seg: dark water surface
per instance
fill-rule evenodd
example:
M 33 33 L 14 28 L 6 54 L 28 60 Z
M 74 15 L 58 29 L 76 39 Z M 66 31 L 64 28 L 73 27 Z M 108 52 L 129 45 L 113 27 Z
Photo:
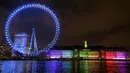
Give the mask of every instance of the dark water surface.
M 8 60 L 4 61 L 1 61 L 0 64 L 0 69 L 1 73 L 130 73 L 130 61 L 104 61 L 92 60 L 88 60 L 72 61 L 68 61 L 52 60 L 24 60 Z

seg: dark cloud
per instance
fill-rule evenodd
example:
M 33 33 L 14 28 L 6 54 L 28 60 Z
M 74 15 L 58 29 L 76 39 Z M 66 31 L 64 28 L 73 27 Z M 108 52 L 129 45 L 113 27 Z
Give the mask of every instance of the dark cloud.
M 64 43 L 68 45 L 70 43 L 70 44 L 73 43 L 73 45 L 77 43 L 78 44 L 83 44 L 83 42 L 85 39 L 89 41 L 87 42 L 91 45 L 106 44 L 104 43 L 107 43 L 103 41 L 108 40 L 118 41 L 120 40 L 115 39 L 109 39 L 109 37 L 107 36 L 111 36 L 114 35 L 116 39 L 117 38 L 120 38 L 119 34 L 117 37 L 116 34 L 124 33 L 129 32 L 130 32 L 129 28 L 130 28 L 129 26 L 126 26 L 126 24 L 128 25 L 130 24 L 129 19 L 130 15 L 129 12 L 130 12 L 128 8 L 130 7 L 128 4 L 129 2 L 125 0 L 126 1 L 113 0 L 115 1 L 110 0 L 108 1 L 104 1 L 100 2 L 92 1 L 92 7 L 91 5 L 87 7 L 90 7 L 90 11 L 89 9 L 88 12 L 86 7 L 86 12 L 84 8 L 82 10 L 82 6 L 80 9 L 76 9 L 79 10 L 76 14 L 73 14 L 71 9 L 67 9 L 71 11 L 65 12 L 68 13 L 68 16 L 63 18 L 65 22 L 64 24 L 63 22 L 63 26 L 66 26 L 62 35 L 61 39 L 62 37 L 67 38 L 67 39 L 62 39 L 62 41 L 60 42 L 66 41 L 64 42 L 70 42 L 68 43 Z M 124 42 L 119 42 L 123 44 L 125 43 L 129 46 L 130 44 L 123 41 Z M 124 34 L 124 36 L 125 39 L 130 39 L 127 37 Z M 126 31 L 122 31 L 127 27 L 128 30 Z M 110 46 L 111 42 L 108 41 L 107 42 Z M 119 46 L 117 41 L 114 45 L 117 43 L 118 47 Z M 127 33 L 127 35 L 128 37 L 129 33 Z M 80 4 L 79 4 L 79 5 L 83 6 Z M 66 17 L 70 16 L 69 17 L 69 18 Z
M 5 10 L 6 11 L 4 8 L 0 7 L 0 44 L 3 38 L 4 40 L 4 27 L 5 21 L 6 17 L 5 19 L 6 14 Z

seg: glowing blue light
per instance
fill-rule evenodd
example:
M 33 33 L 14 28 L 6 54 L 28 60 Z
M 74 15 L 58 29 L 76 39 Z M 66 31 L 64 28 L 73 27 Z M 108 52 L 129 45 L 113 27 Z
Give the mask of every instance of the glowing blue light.
M 10 38 L 9 31 L 9 27 L 11 23 L 11 22 L 15 15 L 16 15 L 21 11 L 28 8 L 38 8 L 43 10 L 49 13 L 52 17 L 56 25 L 56 32 L 54 37 L 52 41 L 49 45 L 46 45 L 48 46 L 44 48 L 37 53 L 36 52 L 34 53 L 35 55 L 42 52 L 46 52 L 51 48 L 52 48 L 54 44 L 55 44 L 60 32 L 60 25 L 58 21 L 58 19 L 54 13 L 47 7 L 44 5 L 32 3 L 33 4 L 22 5 L 24 6 L 19 7 L 11 13 L 6 22 L 5 27 L 5 33 L 6 39 L 8 43 L 11 47 L 17 51 L 19 51 L 13 47 L 13 44 Z M 34 55 L 32 53 L 29 55 Z

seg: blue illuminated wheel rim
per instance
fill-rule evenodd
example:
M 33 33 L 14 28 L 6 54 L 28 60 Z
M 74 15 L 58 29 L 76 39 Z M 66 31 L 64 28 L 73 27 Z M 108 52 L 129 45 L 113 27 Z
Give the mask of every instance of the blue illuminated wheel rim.
M 43 52 L 46 52 L 53 47 L 57 40 L 59 36 L 60 30 L 60 25 L 58 19 L 54 13 L 47 7 L 44 5 L 32 3 L 33 4 L 27 4 L 19 7 L 14 10 L 9 16 L 5 24 L 5 36 L 8 43 L 11 47 L 13 49 L 14 49 L 19 52 L 25 54 L 23 55 L 27 55 L 27 54 L 17 50 L 18 49 L 14 48 L 13 43 L 11 39 L 9 34 L 9 30 L 10 24 L 12 20 L 14 17 L 15 16 L 21 11 L 25 9 L 32 8 L 37 8 L 45 11 L 50 14 L 54 21 L 56 25 L 56 30 L 55 35 L 53 39 L 50 44 L 46 45 L 48 46 L 44 48 L 37 53 L 36 52 L 32 52 L 28 55 L 34 56 L 32 55 L 37 55 Z

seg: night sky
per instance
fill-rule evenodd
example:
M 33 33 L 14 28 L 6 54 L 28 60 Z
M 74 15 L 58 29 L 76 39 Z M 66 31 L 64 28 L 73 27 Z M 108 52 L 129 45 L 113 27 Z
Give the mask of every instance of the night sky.
M 61 30 L 59 39 L 57 42 L 58 45 L 83 45 L 85 39 L 86 40 L 87 40 L 89 45 L 101 45 L 108 46 L 113 45 L 125 47 L 130 47 L 130 4 L 129 0 L 36 0 L 38 1 L 32 0 L 27 0 L 29 1 L 21 0 L 12 0 L 10 1 L 0 2 L 0 40 L 3 38 L 4 26 L 5 21 L 10 13 L 11 12 L 16 8 L 24 4 L 32 2 L 44 4 L 50 8 L 56 14 L 59 19 Z M 25 10 L 25 11 L 14 18 L 14 22 L 12 22 L 12 28 L 18 26 L 19 24 L 20 28 L 18 29 L 22 29 L 24 28 L 28 33 L 31 33 L 32 29 L 31 31 L 32 26 L 40 29 L 36 29 L 37 39 L 40 40 L 44 40 L 44 42 L 43 42 L 39 41 L 40 44 L 46 42 L 50 41 L 52 38 L 54 34 L 55 30 L 55 26 L 53 21 L 49 15 L 45 12 L 41 13 L 41 15 L 34 15 L 37 13 L 35 13 L 36 11 L 34 10 L 34 14 L 27 16 L 29 13 L 28 14 L 29 11 Z M 24 23 L 29 24 L 25 26 L 27 27 L 25 28 L 23 27 L 26 27 L 22 25 L 26 24 Z M 43 36 L 49 38 L 42 38 Z M 40 11 L 38 11 L 36 12 L 39 12 L 38 14 L 40 14 L 40 12 Z M 40 16 L 45 15 L 42 17 Z M 30 19 L 29 20 L 29 21 L 26 20 Z M 30 23 L 31 26 L 29 26 Z M 17 30 L 18 31 L 16 28 L 15 31 Z M 46 34 L 48 34 L 47 35 L 43 35 Z M 26 12 L 28 13 L 27 15 Z M 30 21 L 33 20 L 32 22 Z M 42 34 L 40 33 L 43 32 Z M 46 33 L 51 33 L 49 34 Z

